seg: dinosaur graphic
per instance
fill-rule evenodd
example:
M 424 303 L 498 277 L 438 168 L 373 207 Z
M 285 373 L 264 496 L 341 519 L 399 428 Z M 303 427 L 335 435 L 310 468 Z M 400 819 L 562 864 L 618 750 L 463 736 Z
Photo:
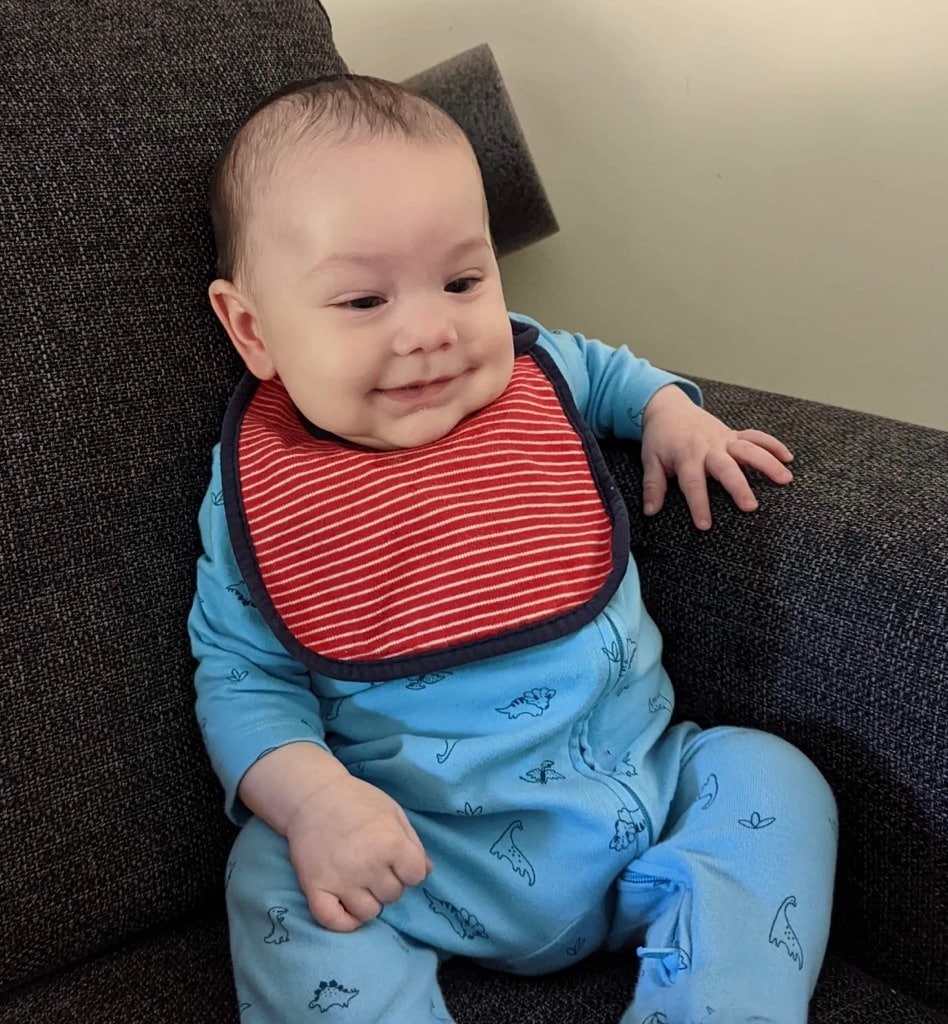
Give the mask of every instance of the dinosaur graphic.
M 284 924 L 285 917 L 288 912 L 287 908 L 280 906 L 274 906 L 269 908 L 267 912 L 271 925 L 271 929 L 268 935 L 264 939 L 265 943 L 276 945 L 290 941 L 290 936 Z
M 609 646 L 600 648 L 610 663 L 618 667 L 617 681 L 627 672 L 631 665 L 637 650 L 637 643 L 631 637 L 624 637 L 624 645 L 620 645 L 619 640 L 613 640 Z
M 551 781 L 557 781 L 565 779 L 566 776 L 554 769 L 554 762 L 551 760 L 544 760 L 538 767 L 528 772 L 524 775 L 520 776 L 521 780 L 545 786 Z
M 625 771 L 622 773 L 628 777 L 634 777 L 638 775 L 638 771 L 634 764 L 629 759 L 632 754 L 627 754 L 621 763 L 625 767 Z M 616 774 L 619 774 L 618 770 Z
M 719 789 L 718 779 L 715 773 L 711 773 L 702 785 L 698 797 L 699 802 L 703 801 L 702 810 L 708 810 L 715 801 L 718 795 Z
M 406 684 L 406 688 L 410 690 L 423 690 L 427 687 L 435 684 L 446 678 L 451 673 L 438 673 L 436 672 L 410 677 L 410 681 Z
M 443 740 L 445 747 L 444 751 L 436 755 L 439 764 L 444 764 L 449 758 L 453 752 L 455 747 L 459 741 L 455 740 L 451 741 L 447 740 Z
M 623 683 L 623 679 L 632 665 L 637 649 L 637 642 L 627 635 L 623 637 L 619 624 L 605 611 L 603 618 L 610 628 L 611 636 L 608 640 L 604 630 L 602 634 L 603 645 L 600 649 L 605 656 L 610 666 L 609 677 L 613 696 L 619 696 L 630 688 L 631 679 Z M 612 666 L 616 666 L 613 679 Z
M 649 699 L 649 712 L 654 714 L 663 711 L 672 711 L 672 703 L 670 698 L 663 694 L 659 693 Z
M 457 934 L 463 939 L 489 938 L 484 926 L 480 923 L 476 916 L 463 908 L 459 908 L 450 902 L 436 898 L 425 888 L 423 891 L 427 899 L 431 910 L 445 918 Z
M 624 850 L 636 843 L 637 836 L 647 830 L 647 824 L 644 815 L 639 809 L 633 810 L 627 807 L 621 807 L 618 813 L 615 825 L 615 835 L 610 842 L 610 848 L 617 851 Z
M 230 585 L 225 589 L 230 593 L 245 607 L 253 607 L 253 603 L 250 597 L 249 589 L 244 581 L 242 580 Z
M 753 830 L 763 829 L 770 826 L 777 820 L 774 816 L 763 818 L 756 810 L 746 819 L 739 819 L 738 823 L 744 827 Z
M 804 957 L 802 946 L 788 918 L 788 908 L 797 906 L 796 896 L 790 895 L 784 899 L 777 911 L 770 931 L 769 942 L 776 947 L 783 946 L 791 960 L 797 963 L 799 971 L 803 969 Z
M 322 1014 L 326 1012 L 335 1005 L 343 1009 L 348 1008 L 349 1004 L 359 993 L 359 989 L 347 989 L 334 979 L 327 982 L 322 980 L 319 986 L 314 992 L 314 998 L 309 1004 L 309 1009 L 319 1009 Z
M 320 702 L 323 708 L 323 720 L 326 722 L 332 721 L 338 718 L 341 708 L 343 702 L 343 698 L 332 698 L 330 699 L 324 699 Z
M 523 823 L 519 819 L 512 822 L 490 848 L 490 852 L 498 859 L 509 861 L 515 872 L 525 878 L 531 887 L 536 883 L 535 870 L 530 862 L 517 845 L 513 837 L 514 832 L 523 830 Z
M 525 714 L 535 717 L 541 716 L 548 708 L 552 699 L 556 695 L 556 690 L 545 687 L 539 687 L 527 691 L 503 707 L 494 709 L 499 713 L 506 714 L 508 718 L 513 719 Z

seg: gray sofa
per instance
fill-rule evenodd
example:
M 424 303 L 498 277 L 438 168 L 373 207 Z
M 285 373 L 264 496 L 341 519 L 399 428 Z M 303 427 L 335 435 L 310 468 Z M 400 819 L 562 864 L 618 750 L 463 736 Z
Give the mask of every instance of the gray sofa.
M 315 0 L 53 0 L 0 0 L 0 280 L 2 488 L 0 507 L 3 601 L 0 770 L 0 1020 L 5 1024 L 213 1024 L 236 1021 L 222 907 L 223 867 L 231 837 L 192 715 L 191 665 L 185 631 L 197 545 L 195 516 L 223 406 L 239 370 L 203 299 L 213 260 L 203 193 L 212 159 L 242 113 L 262 94 L 286 80 L 341 67 L 326 15 Z M 640 476 L 634 445 L 607 444 L 607 456 L 633 511 L 633 538 L 649 605 L 667 639 L 667 664 L 678 688 L 678 713 L 703 723 L 748 723 L 780 733 L 803 748 L 828 775 L 840 803 L 840 866 L 831 949 L 810 1016 L 814 1023 L 948 1022 L 948 434 L 705 380 L 707 403 L 727 419 L 772 430 L 797 451 L 796 482 L 786 490 L 762 486 L 760 512 L 744 518 L 715 494 L 716 527 L 706 536 L 693 531 L 680 499 L 648 523 L 638 515 Z M 444 989 L 459 1023 L 615 1022 L 634 984 L 633 964 L 597 954 L 567 973 L 541 979 L 510 979 L 455 961 L 443 970 Z M 495 229 L 510 249 L 551 229 L 536 183 L 509 174 L 510 131 L 477 143 L 492 185 Z M 484 124 L 496 115 L 478 93 L 446 89 L 444 101 L 467 103 Z

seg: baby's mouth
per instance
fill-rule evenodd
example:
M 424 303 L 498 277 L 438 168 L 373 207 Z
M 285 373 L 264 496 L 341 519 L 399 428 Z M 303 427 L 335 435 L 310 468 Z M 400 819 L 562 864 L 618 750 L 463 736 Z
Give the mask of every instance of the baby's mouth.
M 441 377 L 427 381 L 420 381 L 399 387 L 378 389 L 381 394 L 396 401 L 413 402 L 435 398 L 453 381 L 453 377 Z

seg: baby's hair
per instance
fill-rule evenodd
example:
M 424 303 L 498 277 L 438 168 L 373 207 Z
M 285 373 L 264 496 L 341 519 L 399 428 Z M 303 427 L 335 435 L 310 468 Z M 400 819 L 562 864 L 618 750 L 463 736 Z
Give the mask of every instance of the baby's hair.
M 225 146 L 215 166 L 210 187 L 210 210 L 217 250 L 217 276 L 249 286 L 247 225 L 255 196 L 268 186 L 280 161 L 300 145 L 339 144 L 361 139 L 402 138 L 426 142 L 448 142 L 466 139 L 462 130 L 448 114 L 432 102 L 395 83 L 368 76 L 343 73 L 292 82 L 265 97 L 253 109 Z

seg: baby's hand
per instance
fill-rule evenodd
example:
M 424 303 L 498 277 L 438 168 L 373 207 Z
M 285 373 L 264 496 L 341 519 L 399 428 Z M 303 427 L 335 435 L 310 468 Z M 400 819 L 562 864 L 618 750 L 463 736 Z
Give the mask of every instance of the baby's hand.
M 301 803 L 288 822 L 286 832 L 292 863 L 314 918 L 331 931 L 350 932 L 380 914 L 383 905 L 397 901 L 406 887 L 419 884 L 431 870 L 431 864 L 416 833 L 401 807 L 381 790 L 352 776 L 344 775 L 330 780 Z
M 793 460 L 789 449 L 775 437 L 757 430 L 734 430 L 692 402 L 678 386 L 669 385 L 656 392 L 646 407 L 643 419 L 642 455 L 644 472 L 643 483 L 644 513 L 651 516 L 661 510 L 667 490 L 667 476 L 676 475 L 696 526 L 703 531 L 711 527 L 711 518 L 706 477 L 714 477 L 723 485 L 741 511 L 755 511 L 757 501 L 743 471 L 744 466 L 758 470 L 776 484 L 787 484 L 794 478 L 784 463 Z

